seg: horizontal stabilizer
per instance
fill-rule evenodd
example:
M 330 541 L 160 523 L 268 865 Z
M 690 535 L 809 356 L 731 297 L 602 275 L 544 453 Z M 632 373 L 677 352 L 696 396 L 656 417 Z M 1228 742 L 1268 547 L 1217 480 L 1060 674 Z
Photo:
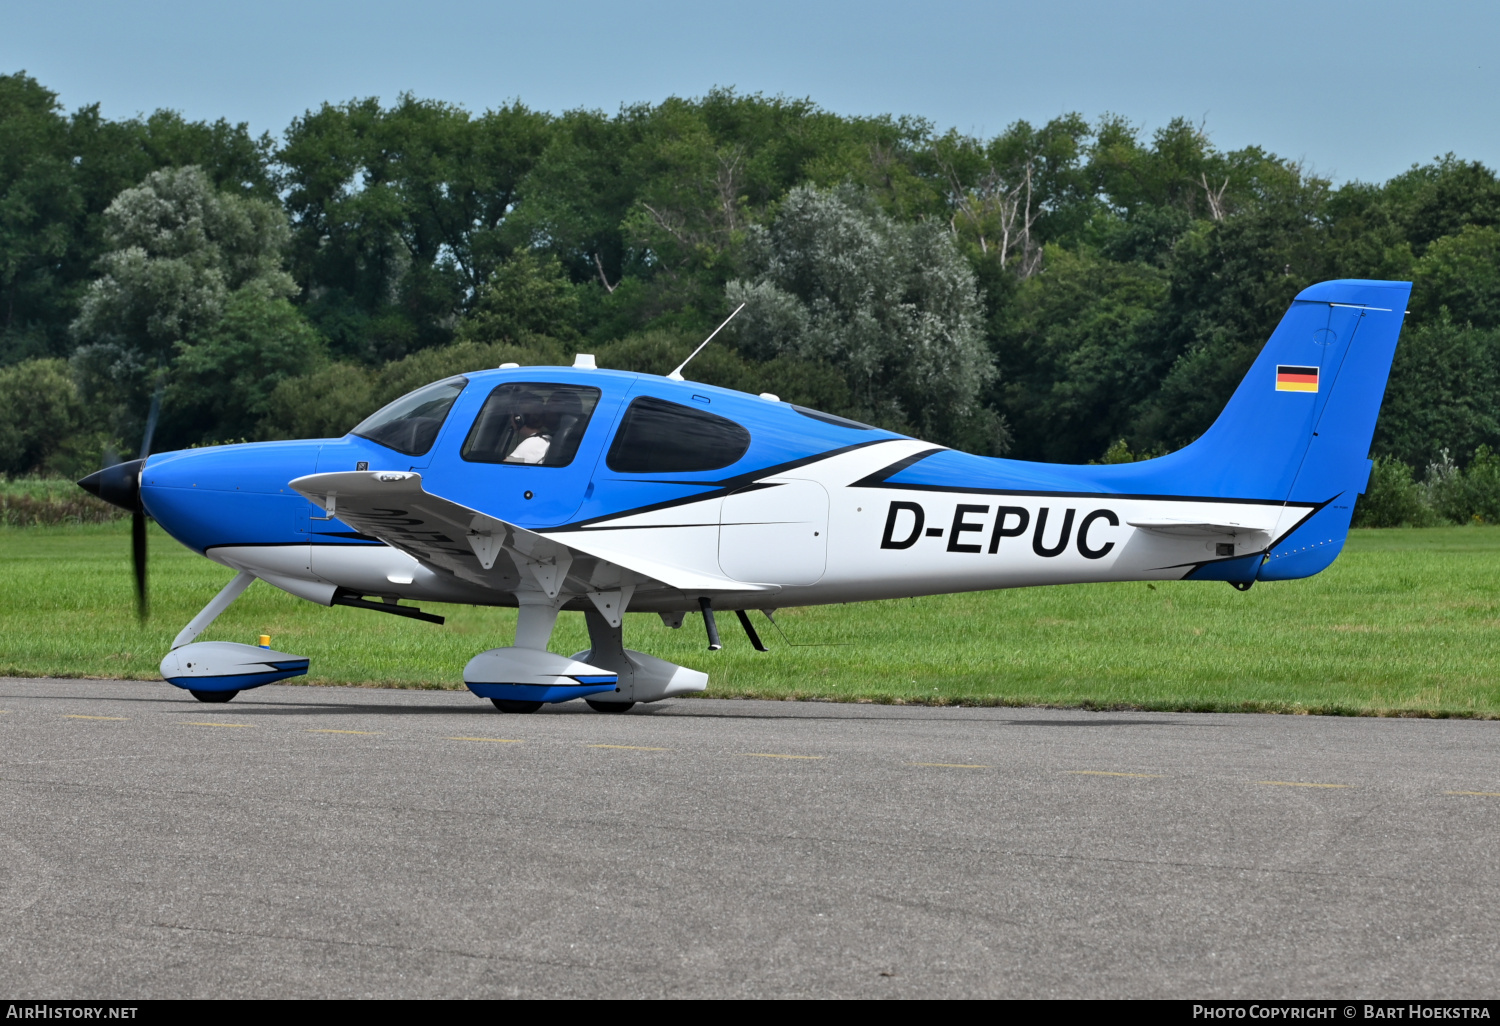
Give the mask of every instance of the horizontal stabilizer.
M 1129 526 L 1162 534 L 1183 537 L 1238 537 L 1243 535 L 1258 534 L 1270 536 L 1272 528 L 1229 521 L 1191 521 L 1161 518 L 1126 521 Z
M 775 593 L 779 587 L 741 583 L 723 577 L 644 558 L 594 551 L 590 541 L 568 532 L 566 543 L 542 531 L 528 530 L 424 491 L 420 473 L 397 471 L 351 471 L 309 475 L 290 481 L 291 488 L 351 527 L 408 554 L 431 567 L 443 569 L 465 580 L 501 591 L 515 592 L 518 587 L 539 588 L 551 598 L 564 591 L 592 595 L 627 590 L 639 593 L 663 588 L 688 594 Z

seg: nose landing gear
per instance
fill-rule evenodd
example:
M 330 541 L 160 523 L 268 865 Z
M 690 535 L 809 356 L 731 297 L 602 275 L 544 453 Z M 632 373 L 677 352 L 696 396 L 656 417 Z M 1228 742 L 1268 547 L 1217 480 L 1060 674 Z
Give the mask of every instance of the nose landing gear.
M 503 713 L 523 714 L 537 712 L 544 703 L 540 701 L 529 701 L 509 699 L 493 698 L 491 700 L 495 708 Z
M 213 691 L 196 690 L 188 689 L 190 694 L 197 700 L 201 702 L 216 704 L 227 703 L 239 694 L 239 690 Z
M 229 702 L 241 691 L 307 673 L 309 662 L 307 658 L 269 649 L 269 637 L 261 647 L 229 642 L 194 642 L 197 637 L 257 578 L 248 571 L 240 571 L 175 638 L 172 648 L 159 665 L 162 675 L 169 683 L 188 691 L 197 701 L 216 704 Z

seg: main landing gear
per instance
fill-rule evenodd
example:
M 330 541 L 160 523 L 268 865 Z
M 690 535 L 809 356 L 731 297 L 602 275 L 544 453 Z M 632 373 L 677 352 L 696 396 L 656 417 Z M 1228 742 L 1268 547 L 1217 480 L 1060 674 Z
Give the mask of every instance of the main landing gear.
M 491 702 L 497 710 L 504 713 L 519 714 L 537 712 L 545 703 L 541 701 L 527 701 L 511 699 L 492 698 Z M 624 713 L 634 707 L 635 702 L 623 702 L 601 701 L 586 697 L 585 702 L 591 709 L 601 713 Z M 208 701 L 224 700 L 210 697 L 203 697 L 199 700 Z
M 603 701 L 592 699 L 585 699 L 586 704 L 595 711 L 603 713 L 624 713 L 631 709 L 636 703 L 632 701 L 626 702 Z
M 520 714 L 537 712 L 545 703 L 541 701 L 530 701 L 511 699 L 491 698 L 492 705 L 502 713 Z M 586 697 L 585 702 L 594 711 L 604 713 L 623 713 L 634 707 L 635 702 L 621 702 L 601 701 Z M 214 701 L 219 699 L 203 698 L 204 701 Z
M 549 652 L 546 648 L 558 615 L 567 597 L 526 589 L 515 594 L 519 605 L 515 645 L 489 650 L 473 657 L 463 671 L 466 686 L 478 696 L 489 699 L 497 710 L 507 713 L 531 713 L 545 705 L 582 698 L 591 709 L 601 713 L 624 713 L 638 704 L 704 690 L 708 675 L 622 647 L 622 613 L 629 599 L 625 591 L 587 594 L 594 605 L 584 610 L 592 648 L 568 657 Z

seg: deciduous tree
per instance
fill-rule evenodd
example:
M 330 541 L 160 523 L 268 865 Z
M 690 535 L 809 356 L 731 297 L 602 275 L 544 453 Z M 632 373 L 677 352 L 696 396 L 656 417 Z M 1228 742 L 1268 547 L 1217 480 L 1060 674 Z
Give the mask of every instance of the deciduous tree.
M 288 233 L 284 214 L 271 202 L 217 190 L 199 167 L 153 171 L 139 186 L 123 191 L 105 213 L 108 249 L 100 259 L 100 277 L 91 285 L 72 327 L 79 344 L 72 363 L 89 401 L 115 408 L 114 427 L 129 439 L 139 427 L 151 389 L 164 383 L 180 354 L 196 353 L 195 345 L 218 346 L 211 338 L 232 299 L 241 297 L 240 307 L 287 299 L 297 288 L 280 264 Z M 205 358 L 193 355 L 188 364 L 203 366 Z
M 865 203 L 851 187 L 824 192 L 804 185 L 790 191 L 770 229 L 755 232 L 752 257 L 755 277 L 731 282 L 726 292 L 730 304 L 747 304 L 734 334 L 743 350 L 757 360 L 786 355 L 842 368 L 857 413 L 873 421 L 943 439 L 962 439 L 993 450 L 1004 443 L 998 422 L 975 425 L 981 392 L 995 374 L 981 329 L 981 309 L 973 274 L 942 225 L 929 222 L 903 225 Z

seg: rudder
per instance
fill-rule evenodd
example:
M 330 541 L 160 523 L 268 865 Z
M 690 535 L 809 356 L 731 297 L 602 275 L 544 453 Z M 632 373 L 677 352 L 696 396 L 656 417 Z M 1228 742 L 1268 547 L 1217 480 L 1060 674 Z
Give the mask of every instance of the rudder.
M 1350 340 L 1325 347 L 1337 351 L 1328 397 L 1316 409 L 1307 448 L 1287 496 L 1289 502 L 1327 503 L 1272 549 L 1258 575 L 1261 580 L 1293 579 L 1314 575 L 1333 563 L 1346 538 L 1357 497 L 1367 489 L 1372 467 L 1368 456 L 1407 306 L 1411 285 L 1403 282 L 1334 281 L 1304 290 L 1298 301 L 1327 304 L 1331 322 L 1336 314 L 1347 328 Z M 1294 511 L 1289 508 L 1282 516 L 1287 522 Z

